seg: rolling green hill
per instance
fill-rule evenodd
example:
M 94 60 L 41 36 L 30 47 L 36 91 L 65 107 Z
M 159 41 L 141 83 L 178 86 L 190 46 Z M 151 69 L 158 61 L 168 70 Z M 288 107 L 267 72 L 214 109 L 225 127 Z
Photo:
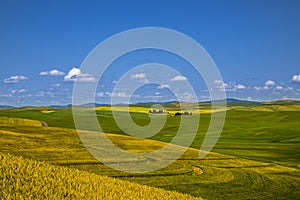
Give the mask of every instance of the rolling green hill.
M 145 174 L 133 174 L 117 171 L 100 163 L 85 149 L 76 132 L 70 108 L 64 109 L 48 109 L 43 108 L 19 109 L 6 109 L 0 110 L 0 121 L 10 120 L 17 121 L 18 119 L 9 119 L 5 117 L 15 117 L 27 119 L 46 121 L 50 127 L 32 126 L 22 123 L 13 126 L 5 123 L 0 123 L 0 148 L 1 152 L 45 162 L 54 165 L 64 166 L 73 169 L 77 169 L 95 174 L 108 176 L 141 184 L 192 195 L 196 197 L 202 197 L 206 199 L 297 199 L 300 194 L 300 149 L 299 132 L 300 110 L 292 105 L 279 105 L 288 106 L 288 110 L 280 108 L 270 110 L 266 110 L 264 105 L 247 105 L 235 103 L 228 110 L 224 128 L 221 136 L 213 151 L 203 160 L 198 159 L 198 152 L 206 132 L 210 118 L 210 113 L 202 113 L 198 133 L 191 147 L 182 157 L 167 167 L 160 170 Z M 107 135 L 115 144 L 127 151 L 142 152 L 152 151 L 162 147 L 173 138 L 177 131 L 180 118 L 169 116 L 163 129 L 156 135 L 148 139 L 142 139 L 129 136 L 117 127 L 113 119 L 111 111 L 104 109 L 96 111 L 99 121 Z M 131 116 L 135 122 L 141 125 L 149 123 L 149 115 L 144 112 L 132 112 Z M 202 105 L 205 110 L 210 105 Z M 138 111 L 137 107 L 132 109 Z M 172 110 L 176 106 L 172 105 Z

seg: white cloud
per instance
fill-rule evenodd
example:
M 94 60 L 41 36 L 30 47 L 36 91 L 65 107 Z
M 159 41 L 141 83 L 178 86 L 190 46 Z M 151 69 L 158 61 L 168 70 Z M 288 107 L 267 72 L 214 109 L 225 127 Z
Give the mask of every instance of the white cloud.
M 12 76 L 3 80 L 5 81 L 3 82 L 8 83 L 17 83 L 21 81 L 21 80 L 25 80 L 28 78 L 24 76 L 15 75 L 17 76 Z
M 137 74 L 131 75 L 131 78 L 134 79 L 142 79 L 146 78 L 146 74 L 144 73 L 141 73 Z
M 124 92 L 100 92 L 95 95 L 98 97 L 128 97 L 128 95 Z
M 160 93 L 158 92 L 156 92 L 155 95 L 160 95 Z
M 157 102 L 157 100 L 162 98 L 164 96 L 160 96 L 154 95 L 156 96 L 151 95 L 147 96 L 134 95 L 135 98 L 139 98 L 148 100 L 149 102 L 149 100 Z
M 214 84 L 219 85 L 225 84 L 224 83 L 224 82 L 220 80 L 214 80 Z
M 265 86 L 261 89 L 266 90 L 270 89 L 269 88 L 268 86 Z
M 277 86 L 276 87 L 277 90 L 282 90 L 283 88 L 283 87 L 279 85 Z
M 71 69 L 65 77 L 64 75 L 64 81 L 69 82 L 75 82 L 73 81 L 80 82 L 95 82 L 97 81 L 96 78 L 91 75 L 87 73 L 82 73 L 80 69 L 75 67 Z
M 226 89 L 227 91 L 232 92 L 239 90 L 243 90 L 246 89 L 246 86 L 242 84 L 232 83 L 233 82 L 225 83 L 223 81 L 219 80 L 215 80 L 214 82 L 215 88 L 222 90 Z
M 1 92 L 0 97 L 13 97 L 12 94 L 6 94 L 2 93 Z
M 141 98 L 141 96 L 136 94 L 132 95 L 132 98 Z
M 124 92 L 120 92 L 116 93 L 112 93 L 112 97 L 127 97 L 127 94 Z
M 36 95 L 37 97 L 41 97 L 45 95 L 45 92 L 43 91 L 38 91 Z
M 100 92 L 96 94 L 96 96 L 101 97 L 105 96 L 104 95 L 104 92 Z
M 58 83 L 56 84 L 51 85 L 54 87 L 59 87 L 61 85 Z
M 65 81 L 74 81 L 81 73 L 80 69 L 78 68 L 72 68 L 64 78 Z
M 142 79 L 141 79 L 137 82 L 144 84 L 149 83 L 149 80 L 146 78 Z
M 149 83 L 149 80 L 147 78 L 145 73 L 141 73 L 137 74 L 134 74 L 129 77 L 132 79 L 139 79 L 139 81 L 137 82 L 142 83 L 144 84 Z
M 239 85 L 236 85 L 236 88 L 241 90 L 246 88 L 247 87 L 241 84 L 237 84 Z
M 35 96 L 38 97 L 54 97 L 55 95 L 56 94 L 50 91 L 38 91 Z
M 275 86 L 276 86 L 276 82 L 272 80 L 268 80 L 263 84 L 265 85 L 261 87 L 257 86 L 254 86 L 254 89 L 258 91 L 269 90 L 273 88 Z M 275 88 L 277 89 L 281 87 L 283 88 L 283 87 L 279 85 L 276 87 Z
M 177 94 L 178 97 L 180 101 L 187 101 L 192 100 L 190 99 L 194 96 L 188 92 L 186 92 L 182 94 Z
M 175 77 L 170 80 L 172 81 L 183 81 L 187 80 L 185 76 L 175 76 Z
M 162 84 L 158 86 L 158 90 L 159 89 L 169 88 L 171 86 L 164 84 Z
M 245 99 L 248 101 L 253 101 L 253 100 L 251 96 L 249 96 Z
M 18 90 L 19 93 L 23 93 L 26 92 L 26 89 L 22 89 Z
M 13 94 L 18 93 L 22 93 L 26 92 L 26 89 L 17 89 L 9 91 Z
M 285 87 L 283 83 L 276 84 L 276 82 L 271 80 L 269 80 L 265 82 L 264 86 L 258 87 L 260 86 L 254 86 L 253 89 L 257 91 L 265 91 L 269 90 L 270 92 L 272 89 L 273 93 L 279 93 L 279 91 L 291 91 L 294 89 L 291 87 Z
M 242 90 L 246 89 L 246 86 L 242 84 L 231 83 L 231 82 L 227 84 L 225 83 L 223 84 L 227 91 L 232 92 L 234 92 L 238 90 Z
M 265 85 L 265 86 L 262 87 L 254 86 L 254 89 L 257 91 L 265 90 L 269 90 L 269 87 Z
M 127 97 L 128 95 L 124 92 L 105 92 L 105 96 L 106 95 L 110 97 Z M 104 94 L 103 95 L 104 97 Z
M 257 86 L 254 86 L 254 89 L 258 91 L 262 89 L 261 88 Z
M 269 80 L 265 82 L 265 86 L 275 86 L 276 83 L 272 80 Z
M 220 80 L 215 80 L 214 83 L 215 87 L 219 89 L 226 89 L 224 88 L 228 86 L 229 85 Z
M 112 83 L 115 84 L 119 81 L 113 80 Z
M 65 75 L 65 73 L 60 71 L 56 69 L 54 69 L 50 71 L 44 71 L 40 72 L 40 75 L 43 76 L 61 76 Z
M 292 80 L 293 82 L 300 83 L 300 74 L 298 75 L 293 75 Z

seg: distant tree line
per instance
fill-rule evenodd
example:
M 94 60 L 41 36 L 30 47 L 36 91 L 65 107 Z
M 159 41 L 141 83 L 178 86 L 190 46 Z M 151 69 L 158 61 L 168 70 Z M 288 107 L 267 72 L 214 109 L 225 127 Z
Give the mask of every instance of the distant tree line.
M 164 110 L 160 109 L 159 110 L 153 109 L 154 110 L 149 110 L 149 113 L 154 114 L 162 114 L 166 113 L 169 114 L 169 112 L 165 112 Z M 184 115 L 192 115 L 192 112 L 184 111 L 186 112 L 181 113 L 183 112 L 177 112 L 174 114 L 175 116 Z
M 149 110 L 149 113 L 155 114 L 159 114 L 166 113 L 165 111 L 161 109 L 157 110 L 153 109 L 154 110 Z
M 191 112 L 186 111 L 182 113 L 181 112 L 177 112 L 176 111 L 175 116 L 182 115 L 192 115 L 192 112 Z

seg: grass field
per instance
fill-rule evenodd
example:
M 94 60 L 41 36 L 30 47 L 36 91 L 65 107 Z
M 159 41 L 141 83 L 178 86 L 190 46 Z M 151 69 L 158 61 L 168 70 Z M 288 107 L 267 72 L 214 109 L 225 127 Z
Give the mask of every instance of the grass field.
M 57 165 L 89 172 L 94 174 L 103 175 L 141 184 L 192 195 L 206 199 L 297 199 L 300 195 L 300 138 L 300 111 L 295 102 L 286 104 L 277 102 L 278 103 L 257 104 L 229 103 L 225 125 L 221 136 L 213 151 L 204 159 L 198 160 L 198 150 L 201 145 L 209 124 L 211 113 L 207 112 L 200 113 L 200 124 L 197 135 L 190 149 L 179 159 L 169 166 L 160 170 L 145 174 L 132 174 L 116 171 L 100 163 L 86 151 L 76 132 L 70 108 L 58 109 L 44 108 L 1 109 L 0 115 L 0 134 L 1 152 L 45 162 L 53 165 Z M 163 129 L 156 135 L 148 139 L 139 139 L 127 135 L 115 124 L 110 108 L 97 108 L 96 113 L 100 123 L 109 138 L 118 146 L 128 151 L 139 152 L 148 152 L 161 148 L 175 136 L 180 121 L 180 117 L 167 116 L 167 120 Z M 137 124 L 146 125 L 150 121 L 147 104 L 142 107 L 133 107 L 131 116 Z M 24 123 L 17 124 L 4 122 L 7 120 L 18 121 L 15 117 L 24 119 L 39 120 L 31 125 Z M 177 105 L 173 104 L 165 108 L 176 112 Z M 50 127 L 44 127 L 36 125 L 44 120 Z M 201 109 L 206 110 L 210 109 L 208 104 L 200 104 Z M 123 108 L 116 109 L 122 117 Z
M 56 166 L 41 162 L 35 161 L 0 153 L 0 164 L 2 184 L 0 186 L 0 194 L 1 199 L 63 199 L 106 199 L 110 200 L 121 199 L 143 199 L 146 197 L 149 199 L 178 200 L 185 199 L 196 199 L 191 196 L 169 191 L 120 180 L 108 177 L 96 175 L 95 174 L 69 168 Z

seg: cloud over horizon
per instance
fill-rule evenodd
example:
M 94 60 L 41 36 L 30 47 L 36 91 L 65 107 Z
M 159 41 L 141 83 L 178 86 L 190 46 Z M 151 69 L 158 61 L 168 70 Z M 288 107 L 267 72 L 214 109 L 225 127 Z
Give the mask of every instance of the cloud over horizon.
M 23 80 L 27 80 L 27 77 L 18 75 L 14 76 L 12 76 L 3 80 L 5 81 L 3 82 L 8 83 L 17 83 Z
M 18 93 L 25 93 L 26 91 L 26 89 L 22 88 L 23 89 L 19 89 L 11 90 L 12 95 L 13 94 Z
M 138 79 L 139 81 L 138 82 L 146 84 L 147 83 L 149 83 L 149 81 L 145 73 L 137 73 L 139 74 L 134 74 L 129 77 L 132 79 Z
M 0 93 L 2 104 L 10 105 L 15 104 L 21 105 L 22 103 L 27 105 L 34 104 L 42 105 L 51 104 L 49 102 L 57 102 L 54 104 L 68 104 L 72 95 L 71 84 L 65 84 L 62 82 L 73 82 L 77 81 L 82 82 L 97 82 L 96 78 L 92 75 L 88 73 L 83 73 L 80 68 L 72 67 L 67 73 L 61 72 L 56 69 L 34 73 L 33 73 L 32 77 L 28 77 L 20 75 L 12 76 L 5 78 Z M 278 80 L 274 78 L 262 80 L 260 83 L 256 82 L 254 83 L 245 81 L 237 82 L 230 82 L 219 80 L 213 81 L 213 89 L 216 91 L 226 91 L 228 98 L 245 99 L 259 101 L 267 101 L 283 99 L 299 99 L 300 91 L 300 74 L 290 74 L 290 77 L 286 80 Z M 176 74 L 165 78 L 165 82 L 144 90 L 139 91 L 131 97 L 133 102 L 143 102 L 159 100 L 160 101 L 169 101 L 174 100 L 174 96 L 168 94 L 172 84 L 176 84 L 175 93 L 184 101 L 189 101 L 193 97 L 182 88 L 181 89 L 178 85 L 182 84 L 184 80 L 189 81 L 186 77 Z M 116 82 L 115 77 L 111 77 L 101 88 L 102 92 L 96 91 L 96 97 L 103 103 L 109 103 L 109 98 L 117 98 L 117 102 L 123 102 L 123 99 L 129 97 L 129 93 L 121 91 L 109 92 Z M 59 76 L 61 80 L 49 79 L 50 82 L 45 82 L 46 87 L 39 90 L 33 90 L 30 86 L 39 75 L 42 76 Z M 136 81 L 144 83 L 148 83 L 148 73 L 131 73 L 127 78 L 131 81 Z M 209 99 L 206 88 L 200 88 L 196 93 L 200 101 Z M 62 73 L 66 74 L 62 77 Z M 19 84 L 11 84 L 20 82 Z M 26 81 L 28 79 L 31 81 Z
M 68 73 L 65 77 L 64 75 L 64 81 L 67 82 L 96 82 L 97 80 L 96 78 L 91 75 L 87 73 L 82 73 L 80 69 L 75 67 L 73 67 Z
M 144 73 L 138 73 L 140 74 L 135 74 L 131 75 L 131 78 L 134 79 L 141 79 L 146 78 L 146 74 Z
M 158 89 L 163 89 L 171 87 L 169 86 L 171 85 L 164 84 L 160 84 L 158 87 Z
M 40 74 L 38 75 L 45 76 L 61 76 L 65 75 L 65 73 L 60 71 L 56 69 L 54 69 L 50 71 L 44 71 L 40 72 Z
M 233 92 L 239 90 L 243 90 L 247 88 L 245 85 L 238 83 L 232 82 L 226 83 L 221 80 L 215 80 L 213 83 L 213 84 L 216 89 L 223 90 L 225 89 L 227 92 Z
M 238 89 L 243 90 L 241 89 L 246 89 L 246 86 L 242 84 L 237 84 L 236 87 Z
M 188 79 L 184 76 L 178 76 L 180 75 L 176 76 L 175 77 L 170 80 L 172 81 L 184 81 Z
M 271 80 L 268 80 L 265 82 L 265 86 L 275 86 L 276 85 L 275 81 Z
M 300 83 L 300 74 L 298 75 L 293 75 L 292 80 L 292 82 L 299 83 Z

